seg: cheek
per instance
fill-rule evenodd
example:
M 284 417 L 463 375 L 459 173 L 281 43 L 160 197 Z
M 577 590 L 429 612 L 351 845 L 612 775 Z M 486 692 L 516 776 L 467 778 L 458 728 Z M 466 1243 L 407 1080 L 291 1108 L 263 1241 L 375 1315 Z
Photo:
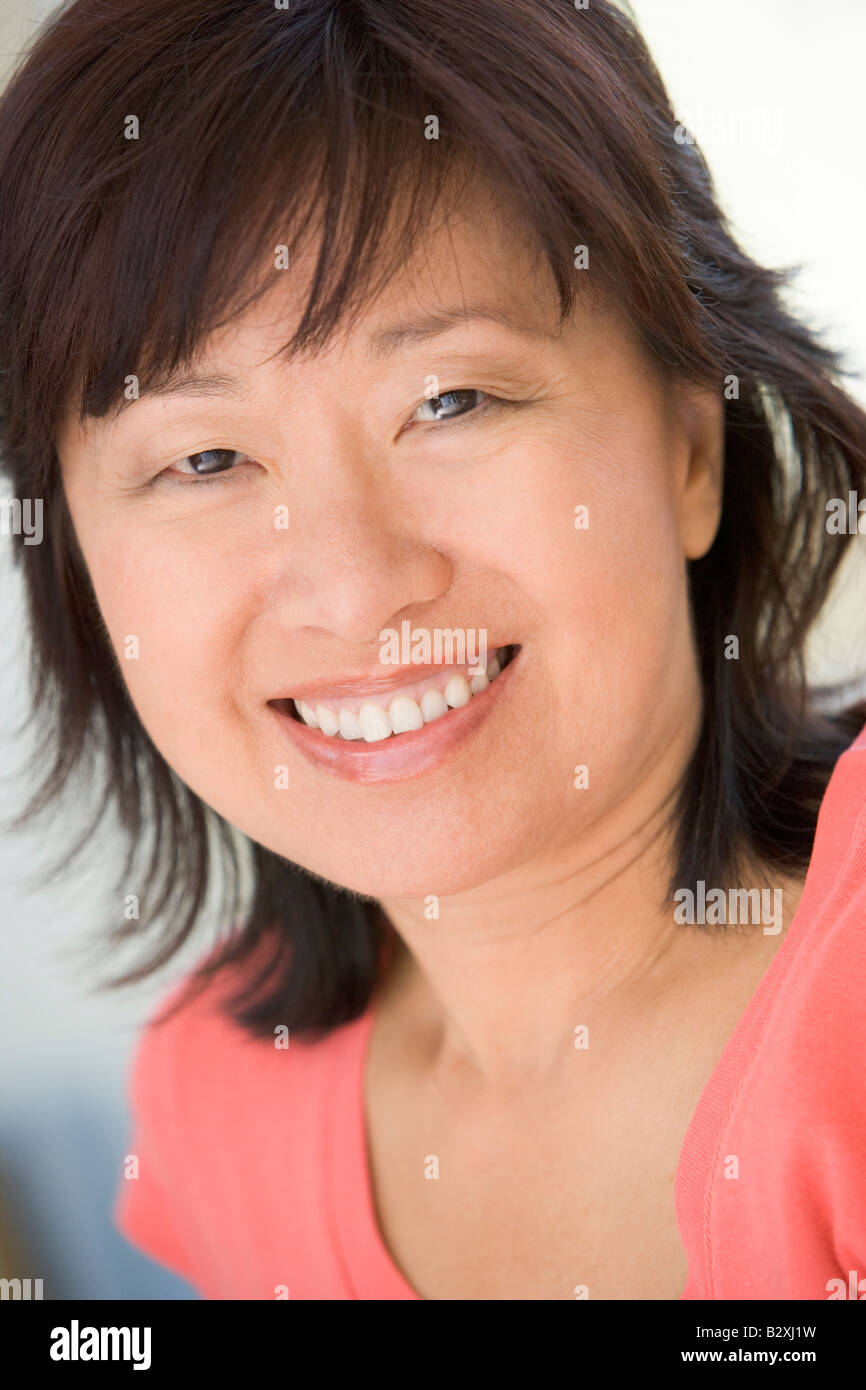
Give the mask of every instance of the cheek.
M 499 525 L 500 551 L 512 558 L 510 568 L 522 590 L 532 595 L 541 614 L 558 627 L 562 623 L 595 647 L 597 639 L 631 647 L 641 633 L 657 642 L 659 629 L 675 614 L 683 588 L 683 562 L 670 490 L 664 443 L 650 421 L 618 422 L 607 417 L 597 431 L 561 424 L 536 437 L 525 453 L 525 462 L 509 466 L 508 508 Z
M 244 625 L 243 593 L 232 558 L 223 545 L 207 544 L 172 534 L 165 539 L 127 525 L 118 535 L 103 537 L 86 555 L 99 605 L 129 693 L 141 719 L 156 744 L 175 767 L 212 739 L 222 723 L 213 714 L 233 710 L 228 674 L 237 671 L 237 651 Z
M 500 527 L 501 554 L 509 556 L 508 574 L 535 614 L 539 640 L 534 645 L 539 687 L 549 691 L 546 730 L 556 745 L 572 746 L 579 757 L 603 765 L 634 752 L 633 746 L 655 722 L 676 719 L 690 679 L 690 640 L 684 567 L 670 491 L 665 445 L 648 421 L 628 427 L 608 417 L 597 432 L 559 427 L 534 440 L 530 466 L 512 468 L 508 511 Z

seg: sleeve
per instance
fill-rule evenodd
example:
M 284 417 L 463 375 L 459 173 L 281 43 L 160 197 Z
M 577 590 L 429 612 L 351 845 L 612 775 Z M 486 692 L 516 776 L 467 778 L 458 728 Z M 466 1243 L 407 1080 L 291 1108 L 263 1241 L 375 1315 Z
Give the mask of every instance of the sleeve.
M 145 1026 L 134 1051 L 128 1079 L 128 1094 L 132 1120 L 127 1149 L 122 1157 L 121 1174 L 112 1209 L 113 1224 L 131 1244 L 193 1285 L 197 1283 L 195 1266 L 183 1232 L 189 1229 L 178 1188 L 179 1158 L 185 1150 L 179 1130 L 182 1114 L 178 1089 L 178 1065 L 183 1053 L 183 1012 L 159 1025 L 152 1018 Z

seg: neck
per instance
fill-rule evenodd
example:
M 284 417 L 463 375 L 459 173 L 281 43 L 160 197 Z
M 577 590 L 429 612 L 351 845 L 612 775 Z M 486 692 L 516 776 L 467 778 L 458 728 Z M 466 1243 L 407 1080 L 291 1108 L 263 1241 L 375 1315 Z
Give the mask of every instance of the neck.
M 380 905 L 400 938 L 383 994 L 407 1024 L 436 1066 L 467 1068 L 496 1086 L 524 1085 L 565 1065 L 575 1045 L 575 1029 L 617 1016 L 626 1028 L 638 1029 L 641 1015 L 703 950 L 701 932 L 676 924 L 668 897 L 672 858 L 671 813 L 682 763 L 667 757 L 657 759 L 654 773 L 629 798 L 584 835 L 567 837 L 533 860 L 484 885 L 438 901 L 438 918 L 427 919 L 424 899 L 386 900 Z

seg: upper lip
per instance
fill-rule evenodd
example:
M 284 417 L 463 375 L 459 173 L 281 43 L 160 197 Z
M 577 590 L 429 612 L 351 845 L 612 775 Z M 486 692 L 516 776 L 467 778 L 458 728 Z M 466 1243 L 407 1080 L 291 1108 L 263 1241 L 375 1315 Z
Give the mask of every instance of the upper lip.
M 280 693 L 270 697 L 271 702 L 290 699 L 308 701 L 361 697 L 394 690 L 409 683 L 447 671 L 453 670 L 459 663 L 439 664 L 412 664 L 384 669 L 379 664 L 376 669 L 344 674 L 326 683 L 319 680 L 297 683 Z M 487 662 L 499 650 L 512 644 L 502 643 L 487 643 Z

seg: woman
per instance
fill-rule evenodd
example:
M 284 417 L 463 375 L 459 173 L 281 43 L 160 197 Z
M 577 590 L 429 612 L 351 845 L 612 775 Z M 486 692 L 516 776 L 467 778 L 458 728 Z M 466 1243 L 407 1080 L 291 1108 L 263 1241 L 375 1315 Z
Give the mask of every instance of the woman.
M 119 1179 L 117 1221 L 130 1239 L 213 1298 L 599 1299 L 824 1298 L 866 1262 L 866 1100 L 860 1068 L 866 976 L 866 705 L 805 687 L 803 645 L 851 539 L 826 526 L 833 500 L 866 494 L 866 417 L 838 384 L 839 361 L 783 308 L 783 277 L 747 259 L 724 224 L 698 147 L 675 137 L 679 123 L 633 23 L 602 0 L 582 11 L 549 1 L 308 0 L 285 9 L 221 0 L 77 0 L 47 27 L 6 93 L 0 112 L 3 456 L 16 497 L 45 499 L 46 544 L 19 548 L 31 605 L 39 714 L 57 755 L 28 811 L 49 805 L 71 773 L 105 756 L 106 796 L 132 838 L 120 884 L 127 922 L 113 937 L 157 935 L 133 980 L 168 961 L 196 928 L 208 890 L 223 886 L 225 935 L 173 989 L 140 1041 L 130 1083 L 136 1130 Z

